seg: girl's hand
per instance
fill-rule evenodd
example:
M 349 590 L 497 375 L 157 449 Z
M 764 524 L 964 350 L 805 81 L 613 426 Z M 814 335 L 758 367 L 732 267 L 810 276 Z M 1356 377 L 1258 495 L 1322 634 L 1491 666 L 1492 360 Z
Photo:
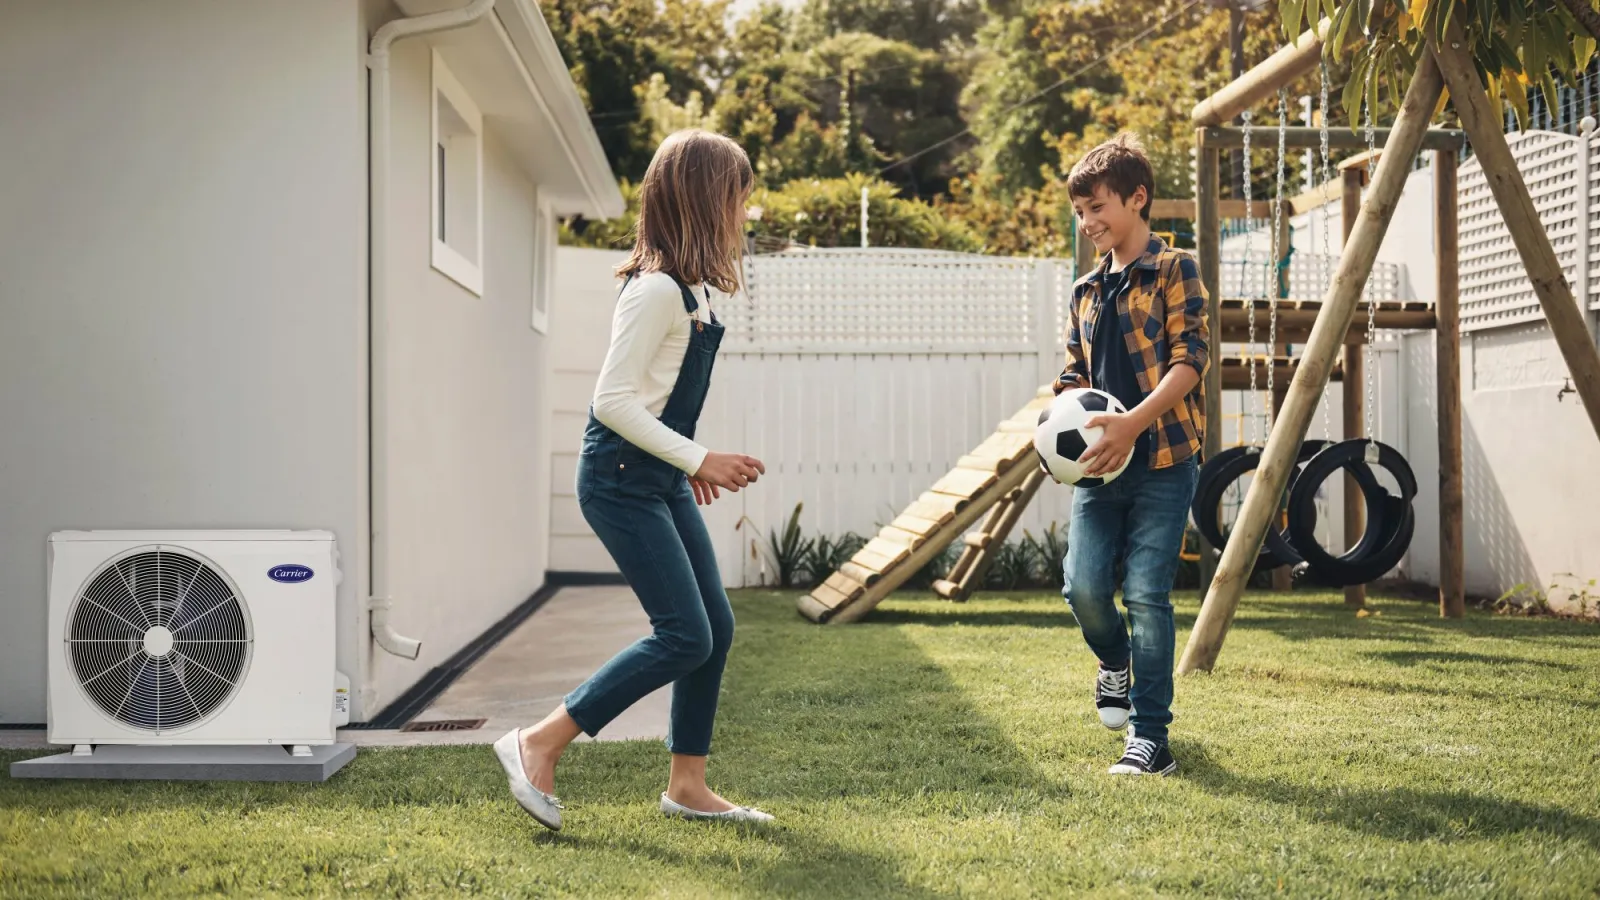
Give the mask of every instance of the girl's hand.
M 692 477 L 713 486 L 735 492 L 757 481 L 759 476 L 765 473 L 764 465 L 756 458 L 742 454 L 709 452 L 697 472 Z
M 693 491 L 697 505 L 708 505 L 715 499 L 720 498 L 720 490 L 716 485 L 691 476 L 689 480 Z
M 1085 427 L 1098 427 L 1104 430 L 1100 440 L 1086 450 L 1079 460 L 1087 476 L 1097 477 L 1117 470 L 1131 453 L 1135 442 L 1145 428 L 1131 413 L 1111 413 L 1093 416 L 1085 422 Z

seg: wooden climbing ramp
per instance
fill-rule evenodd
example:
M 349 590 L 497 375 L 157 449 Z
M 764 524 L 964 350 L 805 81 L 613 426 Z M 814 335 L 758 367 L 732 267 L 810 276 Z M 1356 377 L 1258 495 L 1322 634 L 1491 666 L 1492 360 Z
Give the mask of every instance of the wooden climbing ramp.
M 824 582 L 797 602 L 801 614 L 816 622 L 853 622 L 863 617 L 888 595 L 956 540 L 965 540 L 963 552 L 947 577 L 934 585 L 935 592 L 951 600 L 965 600 L 984 577 L 990 562 L 1046 477 L 1037 463 L 1032 441 L 1041 412 L 1048 407 L 1054 394 L 1047 385 L 1025 407 L 999 424 L 998 429 L 968 454 Z

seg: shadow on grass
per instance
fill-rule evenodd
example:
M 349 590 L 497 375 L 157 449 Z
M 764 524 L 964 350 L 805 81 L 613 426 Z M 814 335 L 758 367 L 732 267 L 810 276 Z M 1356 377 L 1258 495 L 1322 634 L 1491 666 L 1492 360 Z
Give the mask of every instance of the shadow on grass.
M 1020 606 L 1012 610 L 988 602 L 978 606 L 942 600 L 895 602 L 876 608 L 863 620 L 863 624 L 894 625 L 910 624 L 934 626 L 955 626 L 1051 628 L 1066 628 L 1076 632 L 1078 624 L 1065 600 L 1055 597 L 1053 608 L 1049 610 Z M 1175 628 L 1181 633 L 1192 627 L 1196 614 L 1190 606 L 1175 609 Z M 1005 597 L 980 596 L 973 597 L 974 601 L 1001 600 Z M 1029 600 L 1048 599 L 1049 595 L 1029 594 Z M 1119 611 L 1126 615 L 1119 594 L 1117 604 Z
M 1245 595 L 1233 628 L 1248 631 L 1264 630 L 1290 641 L 1357 639 L 1399 639 L 1418 644 L 1429 643 L 1440 637 L 1504 639 L 1563 649 L 1594 649 L 1599 634 L 1587 623 L 1551 618 L 1498 616 L 1474 612 L 1463 619 L 1440 619 L 1427 605 L 1398 602 L 1380 605 L 1377 616 L 1361 617 L 1340 602 L 1299 599 L 1254 598 Z
M 1403 667 L 1433 664 L 1454 665 L 1481 665 L 1495 667 L 1531 666 L 1571 672 L 1584 668 L 1572 663 L 1504 655 L 1494 655 L 1462 651 L 1427 651 L 1397 650 L 1366 653 L 1369 657 Z
M 1209 758 L 1201 746 L 1176 743 L 1189 781 L 1215 794 L 1242 796 L 1257 802 L 1288 806 L 1306 818 L 1333 824 L 1354 832 L 1400 841 L 1420 841 L 1481 836 L 1498 837 L 1533 832 L 1543 841 L 1553 835 L 1589 846 L 1600 844 L 1600 818 L 1553 807 L 1462 792 L 1430 791 L 1401 786 L 1375 788 L 1342 786 L 1333 790 L 1267 778 L 1256 778 L 1228 771 Z

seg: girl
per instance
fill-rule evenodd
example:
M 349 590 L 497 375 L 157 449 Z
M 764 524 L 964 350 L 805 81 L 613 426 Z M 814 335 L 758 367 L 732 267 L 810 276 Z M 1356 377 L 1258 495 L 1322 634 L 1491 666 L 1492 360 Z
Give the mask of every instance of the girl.
M 664 814 L 683 818 L 765 822 L 771 815 L 727 802 L 706 786 L 705 771 L 724 666 L 735 624 L 699 506 L 754 483 L 765 470 L 760 460 L 741 454 L 709 452 L 693 440 L 723 329 L 710 306 L 738 290 L 744 207 L 754 184 L 752 169 L 740 145 L 722 136 L 692 129 L 671 135 L 658 149 L 642 183 L 634 250 L 617 272 L 626 278 L 615 312 L 609 351 L 599 378 L 577 468 L 576 489 L 582 513 L 617 564 L 650 618 L 654 632 L 621 652 L 575 690 L 540 724 L 507 733 L 493 745 L 517 801 L 535 820 L 555 831 L 561 827 L 560 805 L 552 794 L 555 766 L 566 746 L 582 732 L 592 736 L 638 700 L 670 682 L 674 686 L 667 743 L 672 755 L 668 786 L 659 803 Z

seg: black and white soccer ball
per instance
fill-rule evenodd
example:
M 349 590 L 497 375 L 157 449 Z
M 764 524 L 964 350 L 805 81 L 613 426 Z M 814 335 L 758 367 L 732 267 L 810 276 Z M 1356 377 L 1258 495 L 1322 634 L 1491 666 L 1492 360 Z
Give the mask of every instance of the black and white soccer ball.
M 1040 416 L 1034 438 L 1035 448 L 1044 469 L 1059 483 L 1087 487 L 1097 486 L 1112 481 L 1124 471 L 1127 465 L 1126 458 L 1119 468 L 1102 476 L 1084 477 L 1084 466 L 1079 463 L 1080 457 L 1102 437 L 1103 429 L 1096 427 L 1086 427 L 1085 423 L 1094 416 L 1106 413 L 1123 413 L 1127 410 L 1114 396 L 1096 389 L 1083 388 L 1064 390 Z

